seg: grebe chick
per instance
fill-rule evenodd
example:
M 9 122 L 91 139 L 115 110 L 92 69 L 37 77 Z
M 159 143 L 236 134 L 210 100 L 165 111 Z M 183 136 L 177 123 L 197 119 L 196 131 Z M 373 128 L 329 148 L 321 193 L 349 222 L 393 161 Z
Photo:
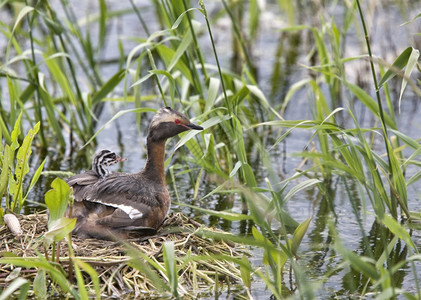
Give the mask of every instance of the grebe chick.
M 102 150 L 96 154 L 92 162 L 92 169 L 98 176 L 102 178 L 109 174 L 110 174 L 109 170 L 104 167 L 106 167 L 111 166 L 119 162 L 122 162 L 128 160 L 125 158 L 123 158 L 117 155 L 116 153 L 109 150 Z

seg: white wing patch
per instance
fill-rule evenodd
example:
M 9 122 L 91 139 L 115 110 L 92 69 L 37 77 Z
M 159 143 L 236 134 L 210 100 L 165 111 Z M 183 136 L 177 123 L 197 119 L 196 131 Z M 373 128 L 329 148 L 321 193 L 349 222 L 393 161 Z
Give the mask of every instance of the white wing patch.
M 143 213 L 137 209 L 133 208 L 133 207 L 128 205 L 120 204 L 108 203 L 110 202 L 105 203 L 98 199 L 91 200 L 89 199 L 85 199 L 88 201 L 100 203 L 104 205 L 114 207 L 119 209 L 125 212 L 130 218 L 131 219 L 138 219 L 142 217 L 143 215 Z

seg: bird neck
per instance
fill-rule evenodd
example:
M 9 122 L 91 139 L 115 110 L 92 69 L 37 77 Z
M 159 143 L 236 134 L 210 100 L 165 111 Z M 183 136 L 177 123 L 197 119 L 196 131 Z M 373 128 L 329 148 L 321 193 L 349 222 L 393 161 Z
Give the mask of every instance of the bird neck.
M 165 144 L 166 140 L 152 141 L 148 139 L 147 144 L 147 159 L 146 164 L 144 169 L 144 173 L 147 177 L 151 179 L 159 182 L 165 185 L 165 169 L 164 165 L 165 153 Z
M 95 160 L 93 164 L 92 165 L 92 169 L 98 176 L 102 178 L 108 174 L 108 170 L 103 167 L 103 165 L 96 160 Z

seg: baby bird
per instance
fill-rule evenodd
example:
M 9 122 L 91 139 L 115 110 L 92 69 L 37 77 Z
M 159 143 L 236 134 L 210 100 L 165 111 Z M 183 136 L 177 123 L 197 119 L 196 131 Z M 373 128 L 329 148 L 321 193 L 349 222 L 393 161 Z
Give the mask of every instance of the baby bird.
M 115 153 L 109 150 L 102 150 L 96 154 L 92 162 L 92 169 L 98 176 L 102 178 L 109 174 L 109 170 L 104 167 L 106 167 L 111 166 L 119 162 L 122 162 L 127 160 L 126 158 L 122 158 Z
M 119 162 L 122 162 L 127 160 L 126 158 L 122 158 L 115 153 L 109 150 L 100 150 L 94 157 L 91 170 L 85 171 L 84 173 L 78 174 L 67 179 L 68 185 L 72 187 L 74 196 L 77 198 L 80 196 L 80 191 L 84 189 L 84 187 L 92 184 L 110 174 L 109 170 L 105 168 L 113 165 Z

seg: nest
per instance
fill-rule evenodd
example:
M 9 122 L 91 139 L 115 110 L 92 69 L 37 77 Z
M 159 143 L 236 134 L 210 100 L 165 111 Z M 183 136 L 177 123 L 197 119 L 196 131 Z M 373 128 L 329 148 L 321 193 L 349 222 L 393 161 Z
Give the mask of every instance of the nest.
M 74 257 L 88 263 L 95 269 L 99 277 L 102 296 L 108 296 L 121 297 L 125 295 L 140 297 L 162 296 L 162 291 L 158 292 L 154 283 L 132 262 L 136 261 L 144 263 L 145 257 L 157 267 L 157 263 L 165 270 L 165 263 L 163 257 L 163 246 L 165 242 L 173 241 L 178 270 L 178 293 L 186 297 L 196 298 L 198 294 L 207 295 L 214 292 L 215 288 L 221 289 L 225 286 L 231 289 L 238 283 L 241 288 L 241 274 L 238 266 L 232 262 L 220 258 L 224 256 L 241 259 L 244 255 L 248 255 L 248 251 L 242 246 L 221 240 L 215 240 L 204 235 L 202 231 L 222 233 L 220 231 L 208 228 L 204 229 L 202 225 L 180 213 L 173 213 L 168 216 L 160 230 L 154 236 L 120 242 L 91 239 L 83 239 L 73 236 L 71 242 Z M 12 234 L 6 226 L 0 226 L 0 255 L 8 252 L 19 257 L 33 258 L 42 255 L 48 259 L 57 261 L 72 281 L 72 271 L 69 267 L 69 254 L 68 241 L 62 241 L 56 245 L 53 253 L 52 247 L 46 248 L 44 242 L 43 235 L 48 231 L 47 224 L 48 217 L 46 213 L 38 213 L 18 217 L 24 234 L 18 237 Z M 0 286 L 6 286 L 11 273 L 14 267 L 10 265 L 0 265 Z M 32 268 L 21 270 L 19 276 L 33 281 L 37 273 L 37 269 Z M 92 281 L 88 275 L 84 274 L 86 287 L 93 290 Z M 155 266 L 154 272 L 167 282 L 166 274 L 157 271 Z

